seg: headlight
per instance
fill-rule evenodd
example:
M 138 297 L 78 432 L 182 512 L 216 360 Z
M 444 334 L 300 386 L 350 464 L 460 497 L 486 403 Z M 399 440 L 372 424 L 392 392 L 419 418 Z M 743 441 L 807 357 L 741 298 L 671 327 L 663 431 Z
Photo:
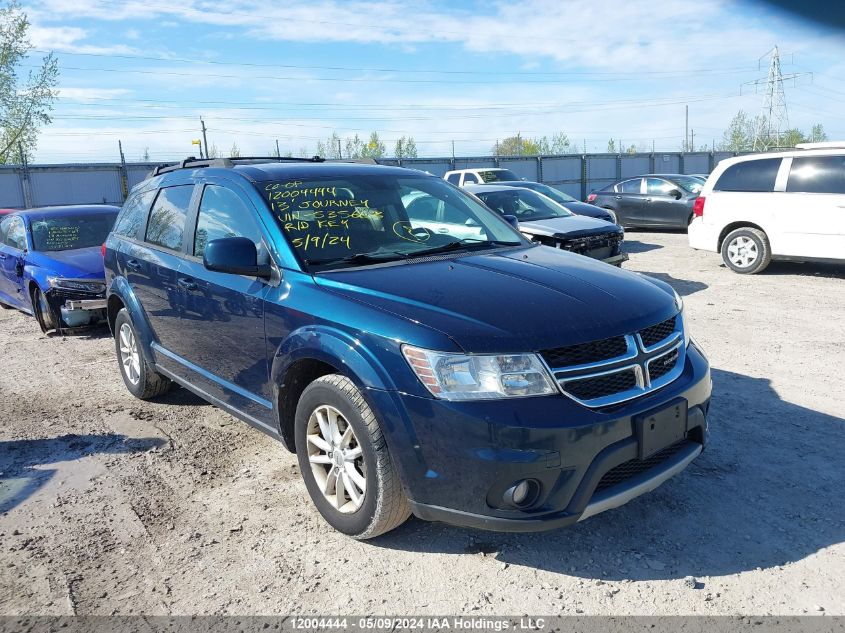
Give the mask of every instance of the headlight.
M 674 294 L 675 304 L 681 316 L 683 330 L 683 334 L 685 346 L 689 346 L 690 340 L 690 333 L 683 300 L 677 292 L 673 290 Z
M 106 286 L 104 282 L 89 281 L 71 280 L 54 277 L 49 277 L 48 281 L 51 287 L 66 290 L 71 290 L 94 293 L 100 293 L 105 292 Z
M 404 345 L 401 351 L 418 378 L 435 397 L 447 400 L 474 400 L 532 396 L 553 394 L 557 392 L 552 380 L 539 358 L 534 354 L 492 355 L 472 355 L 436 352 Z

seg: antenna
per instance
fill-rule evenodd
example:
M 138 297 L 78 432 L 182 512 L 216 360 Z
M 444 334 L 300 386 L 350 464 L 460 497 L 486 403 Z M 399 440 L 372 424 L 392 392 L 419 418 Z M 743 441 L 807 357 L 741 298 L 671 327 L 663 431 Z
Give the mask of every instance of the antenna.
M 809 75 L 812 82 L 812 72 L 794 73 L 784 76 L 781 69 L 780 54 L 776 46 L 758 59 L 758 67 L 762 68 L 762 62 L 765 58 L 770 57 L 769 70 L 766 78 L 749 81 L 742 85 L 753 85 L 756 92 L 764 91 L 764 98 L 761 110 L 754 122 L 754 136 L 752 148 L 755 151 L 765 151 L 779 146 L 782 135 L 789 127 L 788 114 L 783 83 L 787 80 L 793 80 L 793 86 L 796 79 Z

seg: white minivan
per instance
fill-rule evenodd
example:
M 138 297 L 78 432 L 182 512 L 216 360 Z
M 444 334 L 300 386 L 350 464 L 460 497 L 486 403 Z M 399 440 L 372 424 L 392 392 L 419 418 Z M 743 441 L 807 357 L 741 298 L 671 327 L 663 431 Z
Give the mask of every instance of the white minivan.
M 761 272 L 772 260 L 817 261 L 845 262 L 845 142 L 803 143 L 791 151 L 740 156 L 721 161 L 710 175 L 693 207 L 693 219 L 687 231 L 691 248 L 720 252 L 726 265 L 737 273 L 751 274 Z

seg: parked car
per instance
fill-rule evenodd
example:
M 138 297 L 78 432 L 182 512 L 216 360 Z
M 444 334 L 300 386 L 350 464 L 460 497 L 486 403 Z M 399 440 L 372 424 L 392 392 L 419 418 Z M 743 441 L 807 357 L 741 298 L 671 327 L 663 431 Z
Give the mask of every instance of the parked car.
M 651 174 L 626 179 L 588 194 L 587 202 L 613 211 L 622 227 L 662 228 L 687 228 L 692 218 L 692 207 L 703 185 L 700 179 L 685 175 L 671 174 Z
M 33 314 L 44 332 L 93 324 L 105 319 L 105 287 L 102 246 L 114 223 L 119 207 L 105 205 L 84 205 L 35 208 L 7 215 L 0 222 L 0 305 Z
M 794 151 L 739 156 L 721 161 L 710 176 L 695 203 L 693 220 L 689 228 L 689 243 L 692 248 L 720 252 L 725 265 L 737 273 L 753 274 L 763 271 L 772 260 L 845 262 L 845 143 L 826 142 L 819 144 L 804 144 Z
M 624 230 L 616 224 L 588 217 L 575 215 L 553 200 L 531 189 L 496 184 L 492 185 L 470 185 L 465 189 L 479 198 L 490 208 L 503 216 L 515 217 L 518 221 L 518 228 L 527 238 L 536 243 L 573 252 L 619 266 L 629 258 L 622 248 Z
M 473 168 L 471 169 L 466 169 L 447 171 L 444 177 L 447 181 L 457 186 L 461 187 L 472 184 L 506 181 L 519 181 L 521 180 L 513 171 L 502 168 Z
M 398 526 L 410 515 L 491 530 L 529 531 L 565 526 L 624 503 L 680 472 L 700 453 L 706 441 L 711 379 L 707 360 L 689 334 L 680 297 L 667 284 L 559 250 L 533 245 L 496 213 L 438 177 L 395 167 L 306 160 L 262 163 L 226 160 L 190 161 L 156 171 L 132 191 L 105 246 L 108 310 L 121 373 L 129 392 L 142 399 L 161 395 L 175 382 L 278 439 L 296 453 L 306 488 L 319 513 L 336 529 L 355 538 L 371 538 Z M 402 202 L 427 196 L 441 200 L 450 218 L 446 233 L 429 230 Z M 458 226 L 476 226 L 479 237 L 464 238 Z
M 545 184 L 529 181 L 504 181 L 495 183 L 503 185 L 527 188 L 540 193 L 558 203 L 573 214 L 595 218 L 616 224 L 617 220 L 615 214 L 611 210 L 601 208 L 591 204 L 579 201 L 573 197 L 555 188 Z

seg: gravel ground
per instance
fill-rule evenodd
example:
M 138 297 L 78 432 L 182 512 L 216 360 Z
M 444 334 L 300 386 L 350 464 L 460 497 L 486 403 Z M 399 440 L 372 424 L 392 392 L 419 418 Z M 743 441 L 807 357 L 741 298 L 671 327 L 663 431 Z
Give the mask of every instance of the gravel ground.
M 845 614 L 845 507 L 841 495 L 845 472 L 845 379 L 845 267 L 775 264 L 763 276 L 743 277 L 724 269 L 717 254 L 690 251 L 682 234 L 630 232 L 628 242 L 632 257 L 625 267 L 663 278 L 685 296 L 694 335 L 708 352 L 715 373 L 710 446 L 689 469 L 648 496 L 562 531 L 525 535 L 487 533 L 412 520 L 376 541 L 358 543 L 330 530 L 310 504 L 293 457 L 281 445 L 179 388 L 155 404 L 133 400 L 120 380 L 112 342 L 105 333 L 60 337 L 42 337 L 31 317 L 0 309 L 0 614 L 338 614 Z

